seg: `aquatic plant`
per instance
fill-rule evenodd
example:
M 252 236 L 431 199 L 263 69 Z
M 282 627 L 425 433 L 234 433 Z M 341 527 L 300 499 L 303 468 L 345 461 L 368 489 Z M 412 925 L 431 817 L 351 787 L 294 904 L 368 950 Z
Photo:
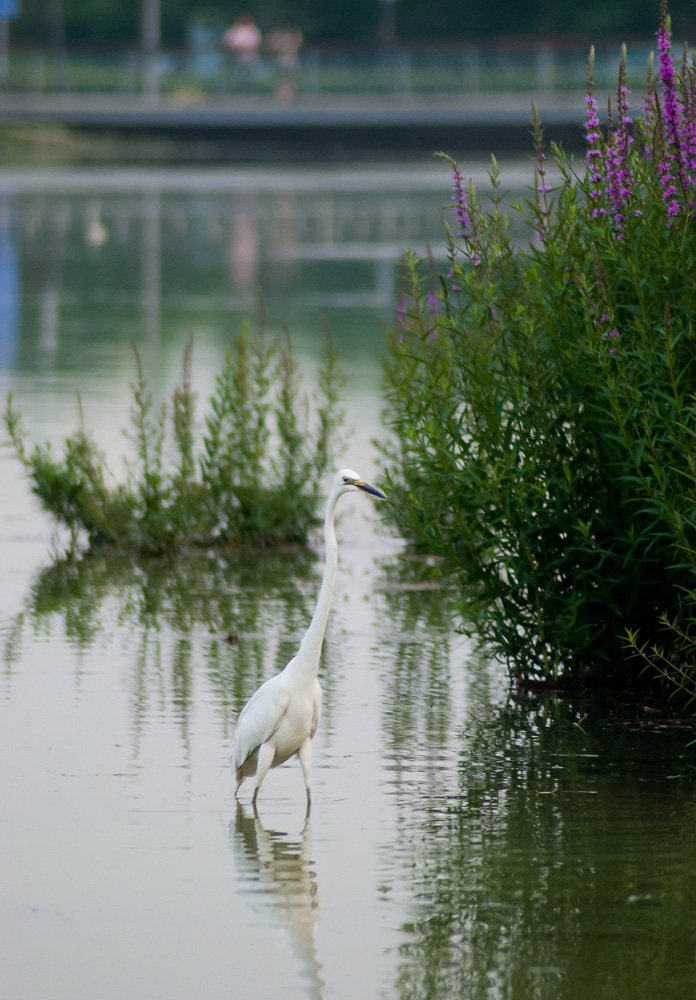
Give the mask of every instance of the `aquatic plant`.
M 535 170 L 531 197 L 514 206 L 529 227 L 530 242 L 521 249 L 513 245 L 508 218 L 502 210 L 500 172 L 493 160 L 491 208 L 486 211 L 451 159 L 457 231 L 448 234 L 450 268 L 442 279 L 437 317 L 426 309 L 426 267 L 411 254 L 399 328 L 391 337 L 386 373 L 387 421 L 394 438 L 381 444 L 387 467 L 385 490 L 400 501 L 388 507 L 393 523 L 419 548 L 442 556 L 460 586 L 461 627 L 476 631 L 523 681 L 562 684 L 646 683 L 636 662 L 626 658 L 626 632 L 650 650 L 656 642 L 680 687 L 694 660 L 678 629 L 664 632 L 661 615 L 685 628 L 696 588 L 696 449 L 696 311 L 696 66 L 685 57 L 679 69 L 674 65 L 669 21 L 664 7 L 658 38 L 659 71 L 656 79 L 650 66 L 642 118 L 631 122 L 623 53 L 616 100 L 603 127 L 600 123 L 589 62 L 585 164 L 575 164 L 556 146 L 547 151 L 539 121 L 534 113 Z M 558 179 L 550 184 L 546 154 L 553 155 Z
M 198 438 L 191 376 L 192 342 L 185 349 L 181 381 L 172 394 L 171 404 L 156 408 L 136 349 L 137 376 L 132 385 L 131 425 L 127 435 L 132 446 L 127 483 L 114 483 L 102 453 L 81 418 L 79 430 L 65 439 L 62 457 L 56 456 L 49 443 L 28 448 L 20 416 L 9 394 L 4 420 L 16 455 L 23 464 L 42 507 L 71 532 L 73 543 L 85 538 L 89 546 L 107 545 L 144 552 L 170 552 L 193 546 L 270 545 L 307 541 L 309 531 L 317 524 L 323 477 L 329 467 L 342 417 L 338 401 L 342 378 L 334 352 L 328 346 L 319 368 L 315 413 L 301 389 L 296 360 L 292 356 L 289 340 L 268 342 L 262 335 L 251 337 L 246 324 L 233 346 L 228 349 L 205 415 L 203 434 Z

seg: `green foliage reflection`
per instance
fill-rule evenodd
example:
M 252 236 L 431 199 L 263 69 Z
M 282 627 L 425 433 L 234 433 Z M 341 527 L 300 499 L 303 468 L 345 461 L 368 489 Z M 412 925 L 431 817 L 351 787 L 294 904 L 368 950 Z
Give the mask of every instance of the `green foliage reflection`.
M 389 668 L 385 673 L 384 717 L 385 751 L 398 772 L 409 768 L 416 747 L 427 747 L 430 755 L 437 755 L 445 749 L 451 721 L 451 692 L 450 655 L 452 642 L 451 615 L 454 608 L 454 595 L 446 588 L 441 588 L 429 575 L 428 568 L 414 558 L 385 567 L 384 597 L 385 609 L 380 618 L 392 624 L 388 641 L 391 654 Z
M 694 981 L 696 937 L 690 903 L 696 860 L 694 777 L 684 728 L 676 721 L 632 707 L 606 706 L 578 725 L 583 706 L 565 701 L 516 701 L 487 721 L 471 721 L 459 758 L 458 786 L 435 800 L 414 789 L 395 850 L 409 876 L 412 892 L 398 977 L 398 996 L 403 1000 L 458 997 L 479 1000 L 493 996 L 514 1000 L 575 1000 L 590 996 L 650 1000 L 657 995 L 675 999 L 688 994 Z
M 4 655 L 7 670 L 11 670 L 26 631 L 52 638 L 60 625 L 68 641 L 85 654 L 119 631 L 124 641 L 134 721 L 137 730 L 155 699 L 170 698 L 175 712 L 185 724 L 192 707 L 194 675 L 204 674 L 227 735 L 233 720 L 257 684 L 287 663 L 307 622 L 315 599 L 314 556 L 302 547 L 295 552 L 264 554 L 196 553 L 170 560 L 152 557 L 135 560 L 125 554 L 94 553 L 79 559 L 61 559 L 39 573 L 26 599 L 24 608 L 10 627 Z M 331 685 L 323 681 L 330 709 Z

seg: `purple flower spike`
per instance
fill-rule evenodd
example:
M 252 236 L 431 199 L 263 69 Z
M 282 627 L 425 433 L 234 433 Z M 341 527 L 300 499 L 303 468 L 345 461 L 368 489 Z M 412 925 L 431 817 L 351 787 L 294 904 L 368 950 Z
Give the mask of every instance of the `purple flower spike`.
M 472 235 L 472 229 L 466 190 L 465 190 L 463 178 L 458 168 L 454 165 L 453 170 L 453 192 L 452 199 L 455 204 L 455 210 L 459 225 L 459 235 L 461 238 L 470 239 Z
M 613 215 L 616 234 L 618 239 L 622 239 L 627 205 L 633 193 L 634 181 L 629 160 L 630 151 L 633 144 L 633 139 L 629 131 L 631 124 L 628 99 L 630 92 L 626 85 L 626 54 L 624 46 L 619 73 L 619 83 L 617 99 L 618 123 L 610 141 L 606 154 L 606 190 L 608 202 Z
M 452 197 L 459 226 L 458 237 L 465 241 L 465 252 L 469 258 L 470 263 L 475 267 L 482 262 L 478 249 L 477 219 L 473 183 L 469 180 L 469 185 L 465 188 L 463 177 L 456 163 L 450 159 L 453 173 L 453 192 Z
M 605 214 L 605 209 L 600 207 L 600 203 L 603 189 L 603 162 L 602 137 L 598 112 L 598 105 L 593 93 L 593 81 L 594 47 L 591 47 L 587 81 L 588 90 L 585 99 L 585 133 L 587 148 L 585 157 L 591 184 L 589 193 L 590 197 L 597 205 L 592 214 L 596 218 L 601 214 Z
M 679 213 L 680 207 L 678 198 L 679 188 L 685 193 L 689 183 L 684 161 L 681 137 L 683 114 L 683 107 L 678 97 L 678 86 L 672 58 L 672 38 L 664 18 L 657 34 L 660 72 L 664 108 L 663 113 L 665 136 L 665 144 L 658 163 L 658 170 L 663 190 L 663 200 L 666 204 L 668 218 L 675 218 Z

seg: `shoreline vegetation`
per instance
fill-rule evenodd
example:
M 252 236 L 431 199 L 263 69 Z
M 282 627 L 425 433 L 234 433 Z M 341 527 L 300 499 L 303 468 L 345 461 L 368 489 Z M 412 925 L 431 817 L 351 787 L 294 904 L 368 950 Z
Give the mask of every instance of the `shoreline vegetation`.
M 146 554 L 170 554 L 193 548 L 279 547 L 307 543 L 309 532 L 318 525 L 323 481 L 337 446 L 342 416 L 338 397 L 344 379 L 329 343 L 320 364 L 313 407 L 302 388 L 289 339 L 268 341 L 262 334 L 250 336 L 247 323 L 226 354 L 205 414 L 200 435 L 191 375 L 193 341 L 185 348 L 181 380 L 167 402 L 156 408 L 134 344 L 137 374 L 132 384 L 131 428 L 125 432 L 130 444 L 128 482 L 116 484 L 95 441 L 83 424 L 63 442 L 63 456 L 57 456 L 48 444 L 30 446 L 10 393 L 3 419 L 16 457 L 22 462 L 41 505 L 70 535 L 72 551 L 105 547 Z
M 534 111 L 535 164 L 530 197 L 514 207 L 529 227 L 529 245 L 518 251 L 511 242 L 509 217 L 501 211 L 501 174 L 494 159 L 488 205 L 451 160 L 454 220 L 448 235 L 450 271 L 438 281 L 429 262 L 408 255 L 386 371 L 387 422 L 394 438 L 381 444 L 386 470 L 384 491 L 409 500 L 386 508 L 396 529 L 418 549 L 436 556 L 459 587 L 460 628 L 475 633 L 500 657 L 520 684 L 562 688 L 627 687 L 637 691 L 661 678 L 666 692 L 696 697 L 694 594 L 696 565 L 696 455 L 696 316 L 693 303 L 696 265 L 696 63 L 674 57 L 665 2 L 657 38 L 657 66 L 650 60 L 641 118 L 632 122 L 624 50 L 607 128 L 600 126 L 590 57 L 586 100 L 584 164 L 571 161 L 558 146 L 546 147 L 540 121 Z M 549 155 L 560 172 L 560 181 L 549 181 Z
M 35 123 L 3 123 L 0 127 L 0 162 L 4 168 L 10 168 L 31 166 L 42 167 L 100 166 L 113 163 L 142 164 L 173 162 L 181 150 L 181 143 L 177 143 L 165 136 L 122 136 L 117 133 L 95 134 L 85 133 L 67 126 L 51 122 Z

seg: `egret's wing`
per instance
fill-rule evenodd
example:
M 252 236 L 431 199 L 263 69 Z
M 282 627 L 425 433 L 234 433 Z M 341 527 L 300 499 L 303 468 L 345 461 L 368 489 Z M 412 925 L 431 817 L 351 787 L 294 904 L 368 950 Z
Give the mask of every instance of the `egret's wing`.
M 314 738 L 318 725 L 319 719 L 321 714 L 322 698 L 322 690 L 318 682 L 315 682 L 315 688 L 313 706 L 313 711 L 310 734 L 310 738 Z
M 289 692 L 279 673 L 261 685 L 243 708 L 238 720 L 233 741 L 232 756 L 232 764 L 238 769 L 243 765 L 249 755 L 272 736 L 280 724 L 289 704 Z

